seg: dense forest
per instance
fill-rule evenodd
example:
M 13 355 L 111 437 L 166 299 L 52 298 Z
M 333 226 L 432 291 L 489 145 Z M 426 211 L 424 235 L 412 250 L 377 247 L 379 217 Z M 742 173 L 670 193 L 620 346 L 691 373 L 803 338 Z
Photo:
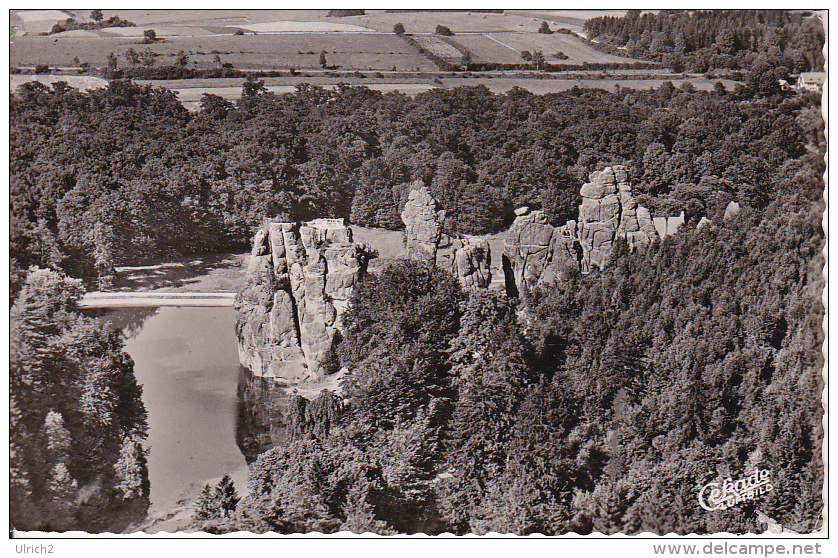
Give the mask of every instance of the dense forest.
M 716 69 L 739 69 L 748 70 L 767 62 L 785 68 L 787 72 L 822 71 L 824 67 L 823 49 L 825 42 L 825 32 L 820 18 L 810 12 L 798 12 L 782 10 L 661 10 L 656 13 L 629 10 L 624 17 L 598 17 L 586 21 L 584 28 L 593 45 L 608 51 L 623 52 L 631 57 L 659 61 L 677 71 L 704 72 Z
M 470 94 L 484 99 L 484 112 L 472 112 L 472 127 L 445 159 L 477 161 L 476 173 L 443 183 L 439 167 L 426 180 L 447 206 L 470 210 L 448 224 L 457 230 L 485 231 L 506 225 L 503 204 L 540 203 L 556 220 L 570 215 L 575 183 L 602 160 L 628 162 L 644 202 L 664 213 L 684 208 L 691 217 L 710 216 L 711 224 L 687 228 L 634 253 L 620 242 L 605 269 L 585 276 L 573 272 L 561 282 L 510 298 L 495 293 L 465 292 L 449 273 L 417 262 L 396 263 L 358 285 L 344 318 L 345 334 L 336 352 L 350 373 L 343 384 L 345 402 L 323 396 L 307 406 L 298 398 L 290 406 L 291 441 L 263 452 L 252 464 L 247 497 L 240 498 L 228 479 L 203 491 L 195 526 L 216 533 L 229 531 L 427 533 L 654 533 L 761 532 L 757 510 L 800 533 L 822 527 L 823 353 L 823 136 L 816 98 L 801 96 L 784 98 L 772 83 L 754 78 L 738 92 L 678 90 L 667 86 L 648 92 L 575 91 L 541 98 L 521 92 L 498 97 L 477 89 L 438 94 L 452 100 Z M 760 498 L 719 512 L 700 509 L 696 496 L 701 486 L 719 477 L 737 478 L 757 467 L 770 471 L 774 490 Z M 561 167 L 568 187 L 546 192 L 515 188 L 528 182 L 514 164 L 540 165 L 531 151 L 559 138 L 573 137 L 575 164 Z M 516 150 L 494 152 L 514 179 L 492 185 L 477 146 L 499 120 L 476 124 L 485 113 L 497 115 L 499 102 L 520 124 L 507 130 L 507 142 L 535 142 L 524 164 Z M 727 201 L 736 199 L 744 206 L 739 214 L 722 218 Z M 360 182 L 353 199 L 352 220 L 360 220 L 357 200 L 367 192 Z M 544 133 L 566 111 L 579 117 Z M 459 194 L 473 188 L 496 194 L 496 199 Z
M 496 95 L 484 87 L 464 87 L 409 96 L 344 86 L 333 91 L 302 84 L 295 93 L 277 95 L 265 91 L 260 81 L 246 80 L 241 98 L 234 103 L 206 94 L 197 115 L 186 111 L 172 92 L 119 80 L 85 94 L 60 83 L 48 87 L 30 82 L 10 97 L 10 186 L 13 289 L 19 288 L 26 267 L 37 265 L 88 277 L 117 265 L 167 255 L 225 250 L 246 245 L 254 227 L 266 217 L 308 218 L 340 215 L 359 225 L 402 229 L 399 215 L 412 181 L 421 179 L 448 210 L 450 232 L 477 234 L 502 230 L 510 224 L 517 206 L 541 207 L 556 225 L 575 216 L 580 185 L 599 164 L 628 164 L 636 190 L 654 214 L 675 214 L 685 208 L 717 219 L 732 198 L 763 211 L 773 195 L 781 168 L 823 137 L 818 96 L 787 95 L 781 92 L 770 66 L 734 90 L 695 91 L 688 83 L 677 89 L 667 82 L 656 90 L 574 90 L 539 97 L 519 88 Z
M 33 268 L 29 271 L 11 308 L 10 369 L 10 522 L 16 530 L 120 532 L 133 522 L 143 518 L 149 506 L 146 455 L 142 445 L 146 432 L 146 412 L 141 399 L 141 389 L 133 376 L 133 361 L 123 350 L 121 333 L 95 319 L 81 316 L 74 307 L 82 293 L 81 280 L 69 278 L 51 270 Z
M 338 349 L 341 363 L 352 371 L 343 385 L 345 402 L 325 394 L 307 405 L 289 405 L 291 441 L 262 453 L 251 466 L 248 496 L 240 498 L 228 478 L 203 492 L 195 519 L 197 527 L 216 533 L 233 531 L 422 533 L 653 533 L 763 532 L 755 517 L 758 510 L 798 533 L 822 527 L 823 364 L 822 183 L 818 172 L 799 163 L 782 177 L 782 194 L 762 211 L 745 211 L 721 224 L 686 230 L 633 254 L 621 243 L 606 268 L 587 277 L 574 273 L 564 282 L 511 299 L 496 293 L 464 292 L 451 274 L 418 262 L 399 262 L 359 284 L 345 316 L 346 334 Z M 763 497 L 723 511 L 707 512 L 699 507 L 696 496 L 701 486 L 719 476 L 738 478 L 756 467 L 769 471 L 774 489 Z

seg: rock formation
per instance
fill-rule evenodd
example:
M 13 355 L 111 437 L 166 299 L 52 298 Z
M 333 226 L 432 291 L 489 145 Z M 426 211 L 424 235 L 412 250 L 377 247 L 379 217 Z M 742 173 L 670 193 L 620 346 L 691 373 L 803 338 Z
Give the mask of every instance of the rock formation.
M 543 213 L 522 208 L 516 212 L 517 216 L 505 239 L 503 262 L 508 293 L 515 297 L 523 289 L 531 289 L 536 285 L 552 282 L 566 270 L 574 268 L 588 274 L 593 266 L 602 268 L 607 261 L 614 243 L 619 238 L 625 238 L 631 248 L 651 243 L 657 235 L 653 221 L 647 209 L 639 206 L 633 196 L 625 166 L 617 165 L 590 174 L 590 181 L 582 186 L 580 193 L 582 197 L 578 221 L 571 220 L 558 227 L 552 227 Z
M 740 213 L 741 209 L 740 204 L 732 200 L 727 206 L 723 216 L 723 220 L 726 221 L 735 217 Z
M 335 333 L 340 327 L 340 315 L 346 307 L 353 286 L 366 269 L 367 257 L 365 248 L 352 242 L 352 231 L 339 220 L 320 219 L 299 225 L 292 223 L 269 222 L 255 234 L 245 287 L 236 296 L 238 350 L 240 362 L 256 376 L 271 377 L 291 382 L 322 379 L 326 372 L 324 367 L 330 354 Z
M 424 185 L 419 181 L 414 183 L 407 202 L 401 216 L 406 228 L 408 258 L 426 261 L 435 261 L 437 252 L 442 236 L 442 229 L 445 217 L 445 210 L 441 209 L 436 201 L 430 194 Z
M 491 282 L 491 251 L 487 240 L 476 238 L 465 238 L 461 240 L 463 246 L 456 250 L 454 261 L 454 270 L 463 287 L 474 289 L 479 288 L 483 289 L 488 288 Z
M 528 208 L 521 208 L 506 236 L 504 243 L 503 266 L 506 279 L 507 291 L 510 295 L 515 296 L 525 289 L 530 289 L 542 282 L 549 282 L 549 278 L 544 277 L 545 272 L 552 273 L 552 270 L 548 271 L 552 259 L 554 227 L 550 225 L 546 216 L 540 211 L 530 212 Z
M 489 244 L 484 240 L 469 237 L 459 238 L 448 235 L 442 232 L 446 212 L 430 194 L 420 180 L 414 184 L 401 216 L 406 228 L 406 241 L 408 258 L 429 262 L 444 269 L 452 270 L 465 288 L 487 288 L 491 282 L 491 256 Z

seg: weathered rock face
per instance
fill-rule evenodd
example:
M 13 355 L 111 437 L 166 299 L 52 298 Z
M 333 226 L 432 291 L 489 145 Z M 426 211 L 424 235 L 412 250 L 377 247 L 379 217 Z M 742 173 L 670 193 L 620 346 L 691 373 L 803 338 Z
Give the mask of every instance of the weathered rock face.
M 426 261 L 435 261 L 437 251 L 442 235 L 442 229 L 445 217 L 445 210 L 441 209 L 436 201 L 430 194 L 424 185 L 418 180 L 413 186 L 401 217 L 406 227 L 408 258 Z
M 526 289 L 531 289 L 541 282 L 549 281 L 549 277 L 545 277 L 545 272 L 552 273 L 548 268 L 552 260 L 553 240 L 554 228 L 549 223 L 542 211 L 526 211 L 518 214 L 508 232 L 504 243 L 503 266 L 506 275 L 507 291 L 514 296 Z
M 740 213 L 741 209 L 740 204 L 732 200 L 727 206 L 722 219 L 726 221 L 733 218 Z
M 270 222 L 256 233 L 247 274 L 247 282 L 236 298 L 238 350 L 240 362 L 256 376 L 271 377 L 291 382 L 322 379 L 327 371 L 323 367 L 329 356 L 335 334 L 340 326 L 339 318 L 346 306 L 353 287 L 366 268 L 366 249 L 352 242 L 352 230 L 344 226 L 342 220 L 316 220 L 299 226 L 293 223 Z
M 491 282 L 491 253 L 489 245 L 486 240 L 474 238 L 466 238 L 462 240 L 463 246 L 455 251 L 454 271 L 464 288 L 483 289 L 488 288 Z
M 504 248 L 504 267 L 508 294 L 515 297 L 523 289 L 530 289 L 537 285 L 552 282 L 568 269 L 578 268 L 582 273 L 589 273 L 593 266 L 601 268 L 606 264 L 616 238 L 625 238 L 631 247 L 648 244 L 658 235 L 648 209 L 638 206 L 633 196 L 625 167 L 619 165 L 591 173 L 589 182 L 581 187 L 582 202 L 579 208 L 579 219 L 554 228 L 540 211 L 529 212 L 525 207 L 516 212 L 517 216 L 507 235 Z
M 406 237 L 408 258 L 434 263 L 438 267 L 452 271 L 466 288 L 487 288 L 491 282 L 491 255 L 489 245 L 485 240 L 469 238 L 456 238 L 442 232 L 446 211 L 440 208 L 438 202 L 432 197 L 424 185 L 419 180 L 411 191 L 401 216 L 406 228 Z

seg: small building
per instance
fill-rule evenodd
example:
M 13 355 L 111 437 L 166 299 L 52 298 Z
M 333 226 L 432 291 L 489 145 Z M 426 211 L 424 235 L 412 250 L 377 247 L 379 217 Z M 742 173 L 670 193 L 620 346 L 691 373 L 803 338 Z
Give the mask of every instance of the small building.
M 826 72 L 804 72 L 799 75 L 796 86 L 799 91 L 807 91 L 822 92 L 826 77 Z

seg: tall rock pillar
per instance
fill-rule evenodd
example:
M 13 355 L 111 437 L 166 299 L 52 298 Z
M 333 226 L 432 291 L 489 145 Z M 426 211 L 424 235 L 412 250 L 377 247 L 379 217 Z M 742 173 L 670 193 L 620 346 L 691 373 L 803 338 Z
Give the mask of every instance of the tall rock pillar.
M 352 242 L 351 229 L 344 226 L 342 220 L 320 219 L 303 224 L 270 222 L 257 231 L 248 269 L 246 283 L 235 299 L 237 315 L 236 329 L 240 362 L 256 376 L 270 377 L 293 383 L 306 380 L 321 380 L 327 372 L 325 368 L 336 332 L 340 326 L 339 316 L 346 307 L 354 285 L 366 269 L 366 249 Z
M 422 261 L 435 262 L 439 245 L 442 238 L 442 229 L 445 217 L 445 210 L 440 208 L 438 203 L 430 194 L 425 186 L 419 181 L 409 193 L 409 197 L 401 216 L 406 228 L 408 258 Z

